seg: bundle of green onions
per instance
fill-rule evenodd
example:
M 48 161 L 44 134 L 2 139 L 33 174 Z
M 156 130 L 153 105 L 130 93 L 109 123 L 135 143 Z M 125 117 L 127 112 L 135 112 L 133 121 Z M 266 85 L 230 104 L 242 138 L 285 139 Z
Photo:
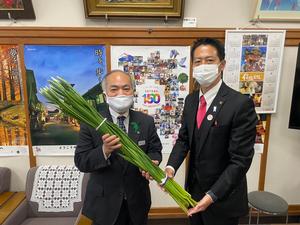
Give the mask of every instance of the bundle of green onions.
M 151 175 L 156 182 L 161 183 L 164 179 L 166 180 L 164 187 L 169 194 L 176 202 L 186 214 L 189 207 L 193 207 L 198 203 L 192 199 L 190 194 L 184 190 L 181 186 L 172 179 L 166 179 L 164 171 L 154 164 L 148 156 L 133 140 L 129 138 L 125 132 L 121 130 L 118 126 L 102 117 L 93 106 L 92 106 L 77 92 L 73 88 L 68 82 L 58 76 L 57 78 L 52 78 L 49 82 L 51 86 L 47 87 L 41 88 L 40 92 L 45 97 L 53 104 L 59 107 L 60 110 L 81 122 L 83 122 L 94 128 L 102 134 L 109 134 L 118 136 L 122 145 L 120 155 L 126 160 L 140 168 L 141 170 L 146 171 Z

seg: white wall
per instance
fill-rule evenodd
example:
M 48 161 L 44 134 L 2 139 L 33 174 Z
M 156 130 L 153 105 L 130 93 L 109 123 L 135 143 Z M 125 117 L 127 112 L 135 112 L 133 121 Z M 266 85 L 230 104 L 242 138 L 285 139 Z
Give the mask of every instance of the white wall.
M 10 186 L 11 191 L 24 191 L 25 187 L 25 183 L 27 172 L 30 168 L 29 163 L 29 157 L 25 156 L 21 156 L 19 157 L 0 157 L 0 166 L 3 167 L 7 167 L 11 169 L 11 188 Z
M 284 52 L 283 69 L 280 86 L 277 113 L 272 116 L 271 120 L 271 124 L 269 148 L 267 167 L 266 184 L 265 189 L 278 194 L 285 198 L 290 204 L 300 204 L 300 177 L 299 173 L 300 163 L 300 130 L 296 130 L 288 129 L 288 125 L 290 110 L 293 86 L 297 53 L 297 48 L 286 47 Z
M 36 21 L 18 21 L 14 24 L 7 20 L 0 21 L 0 26 L 39 26 L 62 27 L 75 27 L 94 26 L 99 27 L 110 26 L 125 26 L 154 27 L 161 26 L 159 27 L 181 26 L 181 21 L 170 21 L 165 25 L 163 19 L 149 20 L 151 19 L 123 19 L 117 19 L 111 18 L 110 22 L 107 23 L 104 18 L 102 19 L 85 19 L 83 0 L 32 0 L 34 6 L 36 17 Z M 184 16 L 189 17 L 196 17 L 198 20 L 198 27 L 205 28 L 217 27 L 219 28 L 224 27 L 233 28 L 237 27 L 242 28 L 250 26 L 249 20 L 253 16 L 256 5 L 255 0 L 228 0 L 224 1 L 216 0 L 185 0 Z M 299 23 L 265 23 L 260 25 L 261 27 L 290 28 L 300 28 Z
M 253 160 L 250 168 L 247 174 L 248 189 L 249 193 L 250 191 L 254 191 L 258 189 L 259 175 L 260 170 L 260 166 L 261 154 L 255 154 L 253 158 Z
M 266 184 L 265 189 L 281 195 L 291 204 L 300 204 L 300 179 L 298 174 L 300 163 L 300 150 L 299 145 L 300 135 L 300 131 L 287 129 L 288 122 L 294 75 L 297 48 L 296 47 L 285 48 L 281 81 L 278 103 L 278 112 L 272 116 L 270 132 L 270 140 L 266 176 Z M 35 10 L 37 19 L 34 21 L 17 21 L 17 24 L 7 20 L 0 21 L 0 26 L 35 26 L 58 27 L 82 27 L 91 26 L 100 27 L 109 26 L 126 27 L 130 26 L 147 27 L 168 27 L 181 26 L 181 21 L 170 21 L 166 24 L 160 19 L 153 20 L 145 19 L 111 19 L 108 23 L 103 19 L 85 19 L 83 4 L 83 0 L 32 0 Z M 216 0 L 185 0 L 185 6 L 184 15 L 187 17 L 197 17 L 198 21 L 198 27 L 203 28 L 248 28 L 252 27 L 248 20 L 254 15 L 255 4 L 255 0 L 228 0 L 224 1 Z M 5 157 L 0 159 L 0 166 L 9 166 L 13 171 L 12 186 L 12 190 L 23 190 L 25 185 L 25 174 L 29 167 L 28 159 L 23 157 Z M 258 180 L 260 159 L 260 155 L 255 155 L 248 177 L 249 190 L 256 190 L 258 185 Z M 40 157 L 36 159 L 38 165 L 47 164 L 73 164 L 73 157 Z M 153 193 L 153 206 L 176 206 L 166 195 L 165 197 L 156 187 L 152 187 Z M 264 23 L 258 25 L 261 29 L 268 28 L 300 28 L 299 23 Z M 178 181 L 183 185 L 184 177 L 184 172 L 183 167 L 178 174 Z

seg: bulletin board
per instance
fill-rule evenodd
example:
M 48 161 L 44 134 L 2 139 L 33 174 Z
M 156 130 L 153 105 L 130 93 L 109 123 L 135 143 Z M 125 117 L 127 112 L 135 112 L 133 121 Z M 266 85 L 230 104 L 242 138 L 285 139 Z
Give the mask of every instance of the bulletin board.
M 26 67 L 26 52 L 25 47 L 29 48 L 33 46 L 98 46 L 104 51 L 106 62 L 106 70 L 109 71 L 112 67 L 110 60 L 112 54 L 110 46 L 191 46 L 194 40 L 201 37 L 208 37 L 216 38 L 224 42 L 225 38 L 225 29 L 221 28 L 220 29 L 174 28 L 128 28 L 49 28 L 29 27 L 23 28 L 19 27 L 2 27 L 0 31 L 0 46 L 14 46 L 18 49 L 19 53 L 20 81 L 20 89 L 23 93 L 22 98 L 25 111 L 23 128 L 25 133 L 26 141 L 20 143 L 28 146 L 28 156 L 30 160 L 30 167 L 36 166 L 36 156 L 34 155 L 30 124 L 30 105 L 33 103 L 29 101 L 27 97 L 39 91 L 35 88 L 28 88 L 25 82 L 30 73 Z M 262 190 L 264 189 L 268 144 L 269 131 L 271 118 L 269 114 L 264 117 L 264 140 L 263 151 L 261 155 L 260 162 L 259 180 L 257 189 Z M 298 45 L 298 39 L 294 37 L 300 36 L 300 30 L 287 31 L 285 46 L 294 46 Z M 162 214 L 174 213 L 178 216 L 184 216 L 182 212 L 176 208 L 162 208 L 157 211 L 157 215 Z M 7 131 L 0 129 L 0 136 L 10 137 Z M 193 81 L 189 78 L 189 92 L 193 91 Z M 181 185 L 184 181 L 185 167 L 181 175 Z M 98 72 L 104 72 L 100 65 Z M 95 97 L 93 101 L 97 102 L 97 96 L 93 95 Z M 0 117 L 4 107 L 0 108 Z M 0 76 L 1 80 L 3 77 L 3 72 Z M 168 153 L 163 157 L 168 158 Z M 4 95 L 0 95 L 2 101 Z M 9 100 L 5 99 L 7 105 Z M 9 139 L 7 145 L 10 144 Z M 17 144 L 14 148 L 18 148 Z

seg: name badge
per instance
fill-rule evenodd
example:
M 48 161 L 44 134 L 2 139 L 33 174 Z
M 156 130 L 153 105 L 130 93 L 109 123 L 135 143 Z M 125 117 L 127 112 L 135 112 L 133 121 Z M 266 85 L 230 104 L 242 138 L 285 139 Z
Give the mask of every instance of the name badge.
M 141 146 L 146 144 L 145 140 L 141 140 L 143 141 L 138 141 L 138 146 Z

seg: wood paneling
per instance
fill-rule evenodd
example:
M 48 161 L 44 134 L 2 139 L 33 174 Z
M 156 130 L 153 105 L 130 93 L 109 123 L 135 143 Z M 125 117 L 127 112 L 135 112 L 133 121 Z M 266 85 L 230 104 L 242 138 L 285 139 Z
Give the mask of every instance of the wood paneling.
M 168 28 L 111 28 L 65 28 L 61 27 L 57 28 L 47 27 L 1 27 L 0 32 L 0 39 L 1 43 L 18 43 L 37 44 L 66 43 L 73 44 L 94 43 L 127 44 L 140 44 L 144 45 L 149 44 L 158 44 L 162 45 L 171 44 L 181 44 L 183 45 L 190 44 L 197 38 L 207 36 L 224 40 L 225 36 L 225 28 Z M 287 29 L 285 46 L 297 46 L 300 40 L 300 29 Z
M 263 191 L 265 186 L 266 169 L 268 152 L 269 136 L 270 127 L 271 119 L 271 114 L 267 115 L 266 127 L 266 131 L 265 136 L 263 153 L 261 155 L 260 168 L 259 175 L 258 190 Z

